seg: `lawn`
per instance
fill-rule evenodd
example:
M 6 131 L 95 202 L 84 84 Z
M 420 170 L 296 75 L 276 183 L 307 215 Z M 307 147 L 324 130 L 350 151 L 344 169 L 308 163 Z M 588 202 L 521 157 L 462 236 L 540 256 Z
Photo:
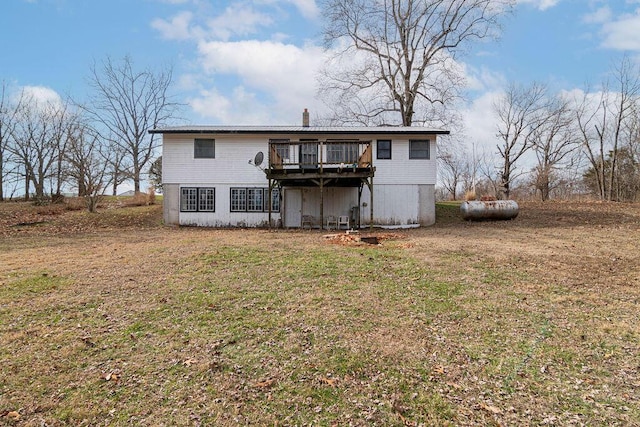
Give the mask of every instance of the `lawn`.
M 382 243 L 374 245 L 332 238 L 319 231 L 224 230 L 162 227 L 159 206 L 109 208 L 95 214 L 61 211 L 36 212 L 26 205 L 0 204 L 0 370 L 0 425 L 317 425 L 329 426 L 640 425 L 640 206 L 589 202 L 522 203 L 519 218 L 505 222 L 464 223 L 455 216 L 455 204 L 438 206 L 439 223 L 429 228 L 374 233 Z

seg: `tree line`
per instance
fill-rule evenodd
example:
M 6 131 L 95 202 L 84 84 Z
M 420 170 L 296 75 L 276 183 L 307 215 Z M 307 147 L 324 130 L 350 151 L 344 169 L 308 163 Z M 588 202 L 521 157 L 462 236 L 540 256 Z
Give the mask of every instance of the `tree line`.
M 487 120 L 496 120 L 495 146 L 491 152 L 465 139 L 460 115 L 465 73 L 458 60 L 476 43 L 500 37 L 502 19 L 514 11 L 516 0 L 321 0 L 325 18 L 324 39 L 326 47 L 334 53 L 318 77 L 319 96 L 332 113 L 322 121 L 332 125 L 430 126 L 448 128 L 461 141 L 449 140 L 439 146 L 440 181 L 451 199 L 469 193 L 507 198 L 524 187 L 544 200 L 561 195 L 590 192 L 603 200 L 631 201 L 640 198 L 640 69 L 625 56 L 597 90 L 554 93 L 545 85 L 535 82 L 528 85 L 510 84 L 487 113 Z M 157 72 L 135 70 L 129 57 L 118 63 L 108 59 L 90 68 L 90 96 L 84 104 L 70 101 L 43 103 L 25 93 L 8 97 L 6 84 L 0 87 L 0 200 L 5 199 L 4 188 L 23 188 L 25 198 L 59 195 L 65 183 L 90 199 L 129 180 L 139 192 L 141 177 L 149 167 L 154 174 L 161 174 L 161 162 L 153 157 L 160 142 L 147 130 L 168 124 L 179 107 L 167 93 L 173 77 L 170 69 Z
M 589 192 L 604 200 L 632 201 L 640 198 L 640 156 L 639 123 L 640 69 L 627 56 L 614 66 L 608 79 L 595 92 L 590 88 L 574 93 L 552 93 L 546 85 L 536 82 L 526 85 L 510 84 L 487 115 L 487 120 L 496 120 L 496 142 L 493 152 L 466 141 L 459 112 L 465 73 L 457 60 L 483 40 L 499 38 L 503 18 L 514 12 L 515 0 L 324 0 L 326 23 L 324 30 L 325 44 L 337 52 L 328 62 L 320 77 L 320 95 L 333 112 L 328 121 L 333 124 L 384 125 L 423 125 L 449 128 L 456 137 L 439 144 L 440 180 L 446 193 L 454 199 L 466 193 L 477 193 L 502 198 L 512 197 L 514 189 L 528 188 L 545 200 L 561 194 Z
M 171 68 L 158 71 L 136 70 L 131 59 L 126 57 L 119 62 L 108 58 L 90 68 L 89 83 L 91 90 L 89 98 L 82 103 L 69 99 L 42 99 L 27 91 L 12 92 L 9 85 L 3 81 L 0 86 L 0 202 L 7 198 L 22 197 L 38 202 L 60 198 L 64 188 L 70 188 L 86 199 L 88 209 L 93 212 L 100 196 L 110 190 L 115 195 L 118 186 L 126 182 L 132 182 L 136 192 L 140 191 L 145 172 L 153 162 L 160 142 L 157 136 L 149 134 L 148 130 L 167 124 L 173 117 L 180 105 L 171 99 L 168 90 L 172 82 Z
M 514 186 L 530 194 L 534 193 L 543 201 L 556 196 L 561 197 L 578 193 L 587 193 L 605 201 L 637 201 L 640 197 L 640 67 L 624 56 L 610 71 L 598 90 L 552 93 L 544 84 L 516 85 L 512 83 L 493 105 L 493 112 L 497 120 L 497 156 L 473 156 L 465 149 L 446 152 L 440 157 L 441 179 L 448 195 L 453 198 L 474 190 L 504 198 L 511 198 Z

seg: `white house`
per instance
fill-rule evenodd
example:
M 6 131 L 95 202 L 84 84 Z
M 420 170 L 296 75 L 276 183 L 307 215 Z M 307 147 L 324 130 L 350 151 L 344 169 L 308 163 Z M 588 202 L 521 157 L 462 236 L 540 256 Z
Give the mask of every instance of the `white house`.
M 164 222 L 170 224 L 221 227 L 260 227 L 267 226 L 298 227 L 316 227 L 401 226 L 431 225 L 435 222 L 436 138 L 449 131 L 419 127 L 311 127 L 306 116 L 302 127 L 260 126 L 190 126 L 155 129 L 150 132 L 163 135 L 162 174 L 164 201 Z

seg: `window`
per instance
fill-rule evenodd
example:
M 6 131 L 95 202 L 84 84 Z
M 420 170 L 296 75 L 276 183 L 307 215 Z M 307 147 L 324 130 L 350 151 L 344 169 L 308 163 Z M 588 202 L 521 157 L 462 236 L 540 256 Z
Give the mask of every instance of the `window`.
M 252 212 L 260 212 L 264 211 L 264 207 L 263 190 L 262 188 L 247 188 L 247 211 Z
M 215 158 L 215 139 L 194 139 L 194 158 Z
M 198 188 L 198 211 L 211 212 L 215 211 L 215 188 Z
M 246 201 L 246 196 L 247 188 L 231 188 L 231 212 L 244 212 L 247 210 Z
M 181 212 L 215 212 L 215 188 L 210 188 L 184 187 L 181 188 L 180 209 Z
M 280 192 L 279 188 L 272 189 L 271 198 L 267 197 L 269 192 L 268 188 L 254 187 L 248 188 L 231 188 L 230 196 L 231 198 L 231 212 L 269 212 L 269 199 L 271 202 L 271 212 L 280 212 Z
M 430 140 L 409 140 L 409 159 L 430 159 Z
M 358 143 L 327 143 L 327 163 L 356 163 L 358 160 Z
M 391 140 L 377 140 L 377 159 L 391 159 Z
M 180 211 L 185 212 L 197 212 L 197 194 L 198 188 L 182 188 L 181 192 Z
M 279 212 L 280 210 L 280 192 L 279 188 L 274 188 L 272 189 L 271 200 L 271 208 L 272 212 Z M 264 210 L 268 211 L 268 205 Z
M 290 157 L 290 150 L 289 139 L 272 139 L 268 142 L 274 146 L 275 152 L 281 159 L 288 160 Z

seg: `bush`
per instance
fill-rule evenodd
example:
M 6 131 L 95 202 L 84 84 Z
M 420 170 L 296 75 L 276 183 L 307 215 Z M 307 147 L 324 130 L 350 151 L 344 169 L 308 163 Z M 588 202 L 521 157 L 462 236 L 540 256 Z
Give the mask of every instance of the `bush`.
M 126 206 L 146 206 L 155 204 L 156 198 L 154 189 L 151 186 L 146 193 L 140 192 L 135 194 L 134 196 L 128 197 L 122 202 Z
M 86 209 L 86 202 L 84 198 L 80 197 L 67 197 L 65 200 L 65 206 L 66 210 L 71 211 L 77 211 L 81 210 Z

